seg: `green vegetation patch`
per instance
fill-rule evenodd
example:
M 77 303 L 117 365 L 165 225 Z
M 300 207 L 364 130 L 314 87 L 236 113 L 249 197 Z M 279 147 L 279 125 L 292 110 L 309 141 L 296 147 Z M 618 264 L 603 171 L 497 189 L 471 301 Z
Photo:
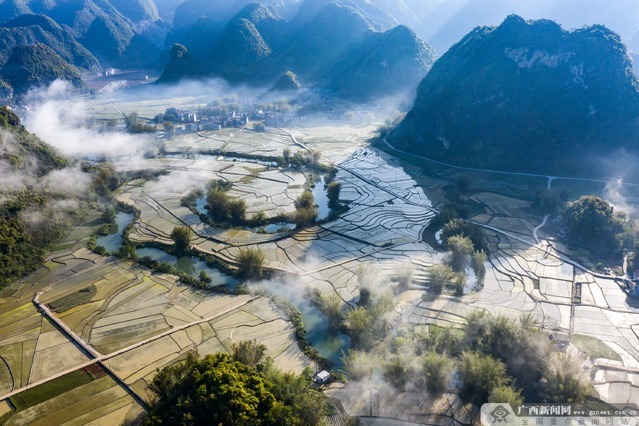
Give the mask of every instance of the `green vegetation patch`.
M 311 387 L 312 371 L 306 368 L 300 376 L 290 373 L 284 373 L 272 366 L 272 361 L 263 358 L 267 347 L 254 341 L 242 342 L 233 346 L 233 355 L 220 353 L 199 359 L 197 353 L 191 352 L 184 363 L 166 367 L 159 371 L 150 384 L 150 388 L 159 398 L 150 408 L 148 416 L 141 424 L 145 425 L 182 424 L 216 424 L 265 426 L 286 424 L 295 425 L 320 425 L 326 411 L 326 397 Z
M 34 406 L 92 381 L 92 377 L 86 370 L 82 369 L 68 374 L 56 379 L 10 397 L 11 403 L 15 406 L 17 411 L 21 411 Z
M 49 303 L 49 307 L 55 312 L 60 313 L 68 310 L 72 308 L 89 302 L 97 293 L 97 289 L 94 284 L 78 291 Z
M 604 342 L 594 337 L 579 334 L 575 334 L 573 337 L 572 342 L 576 347 L 590 356 L 596 358 L 604 358 L 614 360 L 622 361 L 621 356 Z

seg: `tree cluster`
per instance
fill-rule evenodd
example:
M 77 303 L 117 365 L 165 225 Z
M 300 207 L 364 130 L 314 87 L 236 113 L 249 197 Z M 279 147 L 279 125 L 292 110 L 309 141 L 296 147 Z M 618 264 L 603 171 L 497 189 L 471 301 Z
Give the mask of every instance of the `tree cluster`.
M 137 112 L 133 112 L 125 117 L 125 123 L 127 132 L 134 134 L 145 133 L 154 133 L 156 130 L 155 126 L 152 126 L 144 123 L 140 120 Z
M 221 180 L 214 180 L 209 183 L 209 187 L 207 193 L 207 206 L 210 216 L 215 220 L 221 222 L 229 222 L 235 225 L 243 225 L 246 221 L 246 202 L 241 199 L 231 200 L 226 192 L 232 187 L 231 183 Z
M 196 353 L 190 352 L 185 362 L 164 368 L 158 372 L 149 387 L 158 397 L 142 423 L 146 425 L 223 425 L 235 426 L 302 425 L 318 425 L 326 412 L 326 397 L 311 388 L 311 371 L 306 369 L 302 375 L 280 372 L 269 359 L 264 360 L 266 347 L 253 341 L 234 344 L 233 354 L 220 353 L 199 358 Z
M 384 347 L 379 345 L 372 351 L 354 347 L 343 359 L 345 368 L 350 378 L 358 380 L 381 372 L 388 382 L 400 390 L 405 388 L 407 384 L 436 396 L 446 392 L 457 392 L 464 400 L 477 405 L 487 402 L 503 403 L 540 402 L 583 402 L 593 393 L 587 379 L 580 370 L 578 362 L 567 355 L 553 353 L 551 343 L 530 318 L 524 317 L 518 323 L 503 317 L 493 317 L 483 312 L 476 312 L 467 317 L 467 325 L 462 329 L 442 328 L 434 326 L 419 330 L 402 330 Z M 455 377 L 461 378 L 461 383 L 455 381 Z
M 599 197 L 592 195 L 584 196 L 573 202 L 567 203 L 564 211 L 563 218 L 568 237 L 574 241 L 585 245 L 596 254 L 602 254 L 619 253 L 622 248 L 632 248 L 637 238 L 636 224 L 622 212 L 615 212 L 612 205 Z

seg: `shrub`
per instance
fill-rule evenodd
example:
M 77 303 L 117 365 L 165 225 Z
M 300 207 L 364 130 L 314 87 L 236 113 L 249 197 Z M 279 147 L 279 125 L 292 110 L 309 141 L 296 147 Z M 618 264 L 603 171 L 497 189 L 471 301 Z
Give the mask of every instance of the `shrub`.
M 265 259 L 265 254 L 256 248 L 241 248 L 236 260 L 238 265 L 238 274 L 245 279 L 261 279 L 263 272 L 263 266 Z
M 171 238 L 173 239 L 175 246 L 175 251 L 177 256 L 182 256 L 189 250 L 191 234 L 191 228 L 184 226 L 178 226 L 173 229 L 171 234 Z

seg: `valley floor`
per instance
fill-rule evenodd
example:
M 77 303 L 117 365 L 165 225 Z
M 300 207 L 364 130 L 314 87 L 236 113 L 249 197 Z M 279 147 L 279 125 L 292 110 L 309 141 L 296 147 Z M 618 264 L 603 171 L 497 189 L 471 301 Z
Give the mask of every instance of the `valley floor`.
M 170 233 L 176 225 L 189 225 L 195 234 L 194 249 L 232 265 L 241 247 L 258 247 L 266 256 L 266 267 L 296 277 L 283 283 L 292 298 L 313 287 L 323 294 L 336 294 L 345 305 L 354 306 L 359 297 L 358 273 L 363 265 L 374 264 L 393 287 L 398 276 L 408 269 L 413 270 L 410 288 L 395 298 L 395 316 L 404 324 L 462 327 L 470 311 L 483 310 L 515 319 L 530 312 L 549 333 L 566 335 L 574 342 L 587 341 L 600 350 L 589 353 L 572 344 L 568 346 L 590 374 L 601 399 L 623 405 L 639 399 L 639 304 L 622 290 L 619 278 L 589 272 L 586 254 L 556 243 L 549 245 L 553 219 L 530 214 L 530 194 L 547 187 L 548 181 L 530 176 L 510 179 L 479 172 L 473 175 L 473 192 L 468 197 L 483 208 L 471 220 L 485 226 L 490 251 L 484 287 L 468 286 L 463 296 L 426 297 L 428 268 L 445 256 L 422 241 L 423 231 L 447 198 L 446 187 L 457 172 L 440 167 L 426 171 L 367 145 L 375 127 L 342 125 L 272 129 L 268 133 L 217 131 L 192 134 L 166 142 L 167 157 L 115 164 L 119 170 L 144 169 L 168 171 L 156 181 L 132 180 L 119 189 L 114 197 L 141 212 L 128 238 L 137 244 L 170 243 Z M 268 354 L 280 368 L 298 372 L 311 363 L 297 347 L 291 324 L 266 297 L 221 295 L 180 285 L 174 276 L 158 274 L 111 257 L 98 256 L 83 248 L 92 228 L 80 226 L 40 270 L 4 289 L 0 295 L 0 416 L 19 400 L 25 404 L 5 424 L 113 424 L 135 419 L 143 412 L 143 404 L 153 399 L 147 385 L 157 369 L 178 361 L 193 347 L 203 354 L 229 350 L 231 343 L 255 338 L 268 346 Z M 246 159 L 241 154 L 280 156 L 285 147 L 291 150 L 318 149 L 324 161 L 338 167 L 337 180 L 342 183 L 341 201 L 350 207 L 340 218 L 301 230 L 263 234 L 250 229 L 222 229 L 204 224 L 193 211 L 180 205 L 181 198 L 215 178 L 225 178 L 234 183 L 230 196 L 245 199 L 249 216 L 262 210 L 268 217 L 292 212 L 307 179 L 303 174 Z M 327 392 L 341 400 L 349 415 L 370 415 L 422 422 L 469 424 L 476 413 L 453 395 L 444 395 L 441 400 L 414 404 L 415 393 L 396 394 L 382 389 L 364 392 L 354 383 Z M 79 347 L 66 332 L 40 313 L 33 300 L 36 293 L 43 304 L 65 306 L 55 316 L 96 352 L 97 356 Z M 52 397 L 31 394 L 45 385 L 20 393 L 29 384 L 47 380 L 67 370 L 76 382 L 68 391 L 46 390 Z M 602 188 L 566 181 L 573 195 Z M 207 155 L 223 148 L 225 155 Z M 16 391 L 18 399 L 2 397 Z

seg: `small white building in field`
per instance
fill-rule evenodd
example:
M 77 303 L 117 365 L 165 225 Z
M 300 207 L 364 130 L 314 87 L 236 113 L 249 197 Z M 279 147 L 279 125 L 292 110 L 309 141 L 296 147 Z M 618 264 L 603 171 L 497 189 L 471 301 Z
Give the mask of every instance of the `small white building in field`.
M 330 379 L 331 376 L 330 373 L 325 370 L 315 374 L 313 378 L 313 381 L 318 384 L 323 384 L 327 383 Z

